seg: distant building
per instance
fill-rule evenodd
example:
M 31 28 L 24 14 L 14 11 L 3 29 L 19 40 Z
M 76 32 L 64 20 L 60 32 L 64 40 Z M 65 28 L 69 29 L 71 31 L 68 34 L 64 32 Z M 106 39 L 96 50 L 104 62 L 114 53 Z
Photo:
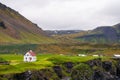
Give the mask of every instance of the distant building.
M 99 57 L 99 55 L 91 55 L 94 57 Z
M 120 58 L 120 54 L 114 54 L 114 58 Z
M 83 57 L 88 55 L 82 54 L 78 54 L 78 56 L 83 56 Z
M 32 62 L 36 61 L 37 57 L 36 59 L 36 54 L 31 50 L 27 52 L 24 56 L 24 62 Z

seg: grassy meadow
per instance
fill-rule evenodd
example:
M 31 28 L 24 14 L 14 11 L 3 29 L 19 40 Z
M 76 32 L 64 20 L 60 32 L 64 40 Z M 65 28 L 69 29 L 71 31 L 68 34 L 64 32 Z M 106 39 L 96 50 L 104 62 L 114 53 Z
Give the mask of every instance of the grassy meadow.
M 36 70 L 43 69 L 47 67 L 50 67 L 55 65 L 59 65 L 66 62 L 72 62 L 74 63 L 85 62 L 99 57 L 93 57 L 92 55 L 96 54 L 96 55 L 100 54 L 104 56 L 104 57 L 101 58 L 104 60 L 109 59 L 109 57 L 112 57 L 114 53 L 119 54 L 120 52 L 120 45 L 114 45 L 96 44 L 87 44 L 89 43 L 83 44 L 67 44 L 61 43 L 59 44 L 23 44 L 5 45 L 0 45 L 0 62 L 2 62 L 6 61 L 10 63 L 9 65 L 0 64 L 0 74 L 18 73 L 19 73 L 23 72 L 27 70 Z M 28 62 L 23 62 L 23 55 L 30 49 L 37 53 L 37 60 L 36 62 L 26 63 Z M 79 54 L 85 54 L 88 56 L 83 57 L 77 56 Z M 53 54 L 50 54 L 51 53 Z
M 75 62 L 73 63 L 81 62 L 85 62 L 89 60 L 91 60 L 97 58 L 97 57 L 88 56 L 84 57 L 76 56 L 65 55 L 51 54 L 41 54 L 37 55 L 37 61 L 35 62 L 29 62 L 31 63 L 27 62 L 24 62 L 23 59 L 23 55 L 19 54 L 20 55 L 10 54 L 0 54 L 0 58 L 5 61 L 9 61 L 11 63 L 8 65 L 0 65 L 0 74 L 5 74 L 14 73 L 18 73 L 23 72 L 27 70 L 35 70 L 42 69 L 48 67 L 54 66 L 54 65 L 63 63 L 68 62 Z

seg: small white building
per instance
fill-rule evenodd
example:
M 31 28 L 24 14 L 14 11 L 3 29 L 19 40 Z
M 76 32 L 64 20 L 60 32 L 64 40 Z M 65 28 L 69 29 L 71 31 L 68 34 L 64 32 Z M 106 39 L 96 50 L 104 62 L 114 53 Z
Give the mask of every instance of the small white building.
M 32 50 L 28 51 L 24 56 L 24 62 L 33 62 L 37 60 L 36 55 Z
M 82 56 L 83 57 L 88 55 L 82 54 L 78 54 L 78 56 Z
M 99 57 L 99 55 L 91 55 L 94 57 Z
M 120 58 L 120 54 L 114 54 L 115 59 L 116 58 Z

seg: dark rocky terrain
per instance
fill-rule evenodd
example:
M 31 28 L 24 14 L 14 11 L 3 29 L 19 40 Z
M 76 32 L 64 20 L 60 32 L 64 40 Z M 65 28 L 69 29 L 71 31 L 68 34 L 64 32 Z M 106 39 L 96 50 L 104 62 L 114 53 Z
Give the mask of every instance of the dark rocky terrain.
M 87 61 L 89 62 L 79 63 L 67 62 L 61 65 L 62 64 L 51 67 L 53 68 L 48 68 L 40 70 L 29 70 L 25 72 L 21 73 L 14 74 L 0 75 L 0 79 L 3 80 L 1 79 L 12 80 L 22 80 L 20 79 L 25 80 L 120 80 L 120 62 L 119 58 L 118 60 L 104 61 L 100 61 L 102 60 L 98 58 L 98 59 Z

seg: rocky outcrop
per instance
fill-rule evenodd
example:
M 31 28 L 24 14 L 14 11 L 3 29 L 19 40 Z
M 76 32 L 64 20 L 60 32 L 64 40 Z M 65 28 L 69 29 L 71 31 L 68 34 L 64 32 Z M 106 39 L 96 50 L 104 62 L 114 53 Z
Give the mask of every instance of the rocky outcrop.
M 22 80 L 20 79 L 25 80 L 120 80 L 120 60 L 102 61 L 100 60 L 102 59 L 94 59 L 96 60 L 91 60 L 87 62 L 81 63 L 66 62 L 66 63 L 54 66 L 52 68 L 48 68 L 40 70 L 29 70 L 25 72 L 21 73 L 12 74 L 4 75 L 0 75 L 0 79 L 3 80 L 5 79 L 10 80 Z
M 71 72 L 73 67 L 74 67 L 74 63 L 70 62 L 67 62 L 62 65 L 64 65 L 66 69 L 65 69 L 67 73 L 70 73 Z
M 1 28 L 6 29 L 7 28 L 4 23 L 5 22 L 0 22 L 0 26 Z
M 59 78 L 62 79 L 63 78 L 62 69 L 60 66 L 54 66 L 53 69 Z

